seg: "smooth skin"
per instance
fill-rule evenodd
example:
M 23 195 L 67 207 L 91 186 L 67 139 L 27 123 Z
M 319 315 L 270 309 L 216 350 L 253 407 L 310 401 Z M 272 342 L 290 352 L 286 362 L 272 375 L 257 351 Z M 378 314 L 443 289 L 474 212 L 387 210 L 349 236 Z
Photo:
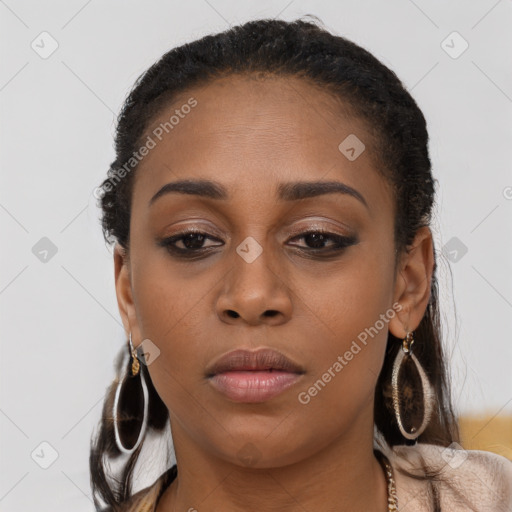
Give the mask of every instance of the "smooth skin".
M 418 326 L 428 305 L 433 267 L 432 236 L 429 227 L 419 229 L 411 251 L 401 255 L 395 279 L 394 206 L 391 189 L 377 170 L 379 163 L 365 125 L 331 94 L 300 78 L 229 76 L 187 91 L 156 115 L 145 137 L 192 97 L 199 103 L 139 162 L 132 201 L 129 259 L 117 244 L 114 254 L 117 301 L 127 335 L 131 331 L 134 347 L 148 338 L 161 352 L 148 367 L 155 388 L 169 411 L 179 475 L 160 498 L 157 511 L 243 512 L 366 511 L 387 511 L 387 494 L 384 474 L 373 453 L 373 409 L 376 383 L 383 361 L 388 329 L 399 339 Z M 261 347 L 275 348 L 306 369 L 299 382 L 267 402 L 253 404 L 232 402 L 214 389 L 205 376 L 206 367 L 217 357 L 239 347 L 253 349 Z M 357 336 L 399 302 L 401 309 L 307 405 L 298 400 L 299 393 L 307 390 L 348 350 Z M 332 193 L 295 201 L 277 199 L 278 184 L 299 181 L 337 181 L 358 190 L 368 205 L 349 194 Z M 182 179 L 215 181 L 227 189 L 228 199 L 217 199 L 173 192 L 161 196 L 149 207 L 148 202 L 164 184 Z M 176 240 L 173 245 L 192 254 L 195 248 L 206 248 L 201 256 L 179 258 L 158 242 L 194 227 L 206 236 Z M 355 239 L 355 243 L 335 252 L 336 240 L 328 238 L 322 243 L 300 233 L 318 229 Z M 352 162 L 337 147 L 350 134 L 355 134 L 367 148 Z M 235 251 L 248 236 L 256 240 L 263 252 L 250 264 Z M 250 464 L 240 454 L 252 454 Z

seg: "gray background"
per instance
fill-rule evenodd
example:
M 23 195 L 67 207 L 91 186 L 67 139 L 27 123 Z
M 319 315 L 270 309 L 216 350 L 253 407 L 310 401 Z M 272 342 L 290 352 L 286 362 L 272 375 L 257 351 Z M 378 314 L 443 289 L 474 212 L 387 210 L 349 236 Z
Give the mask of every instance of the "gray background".
M 511 171 L 512 111 L 512 1 L 460 1 L 279 1 L 191 0 L 186 2 L 73 0 L 49 2 L 0 0 L 2 68 L 0 72 L 1 140 L 0 225 L 2 238 L 0 286 L 1 325 L 0 510 L 12 512 L 33 510 L 92 511 L 88 466 L 89 438 L 100 416 L 103 395 L 114 374 L 113 359 L 124 339 L 114 291 L 112 256 L 103 242 L 93 190 L 100 184 L 114 155 L 112 140 L 115 116 L 136 77 L 171 47 L 246 20 L 263 17 L 279 17 L 290 20 L 307 13 L 318 15 L 327 27 L 369 49 L 404 81 L 427 118 L 431 140 L 430 151 L 440 190 L 434 225 L 436 249 L 446 255 L 438 261 L 447 352 L 453 375 L 456 407 L 462 412 L 484 412 L 493 416 L 512 412 L 512 240 L 512 175 Z M 148 484 L 164 469 L 147 460 L 141 467 L 137 488 Z M 59 44 L 54 54 L 40 56 L 51 49 L 52 40 Z

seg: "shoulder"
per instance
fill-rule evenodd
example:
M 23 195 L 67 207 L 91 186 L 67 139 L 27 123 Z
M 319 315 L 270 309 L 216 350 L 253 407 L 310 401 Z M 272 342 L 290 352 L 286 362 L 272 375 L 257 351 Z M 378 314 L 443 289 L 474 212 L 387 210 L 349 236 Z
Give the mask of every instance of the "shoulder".
M 437 474 L 438 486 L 442 509 L 446 509 L 456 511 L 461 510 L 508 512 L 512 512 L 512 461 L 500 455 L 491 452 L 476 450 L 464 450 L 460 445 L 453 443 L 448 447 L 419 443 L 413 446 L 397 446 L 392 448 L 390 459 L 394 467 L 402 468 L 411 473 L 419 474 L 433 471 Z M 419 481 L 415 484 L 421 486 L 425 492 L 426 483 L 423 479 L 423 487 Z M 404 478 L 396 476 L 398 485 L 399 478 L 404 485 Z

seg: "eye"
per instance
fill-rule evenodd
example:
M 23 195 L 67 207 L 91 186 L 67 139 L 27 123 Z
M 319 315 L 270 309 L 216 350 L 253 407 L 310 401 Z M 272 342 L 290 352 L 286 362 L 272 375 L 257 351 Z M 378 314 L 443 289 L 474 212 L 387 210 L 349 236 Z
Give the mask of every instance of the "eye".
M 210 236 L 206 233 L 196 230 L 187 230 L 167 238 L 163 239 L 158 242 L 159 245 L 166 248 L 172 253 L 179 255 L 192 255 L 195 253 L 202 252 L 212 247 L 216 247 L 223 244 L 204 245 L 207 240 L 213 240 L 220 241 L 217 239 Z
M 158 245 L 165 248 L 172 254 L 178 257 L 191 257 L 198 256 L 204 253 L 208 253 L 211 248 L 218 247 L 224 245 L 222 241 L 204 232 L 197 230 L 188 230 L 176 234 L 158 241 Z M 324 231 L 319 229 L 315 229 L 298 234 L 289 241 L 304 239 L 306 247 L 294 244 L 290 244 L 296 247 L 301 251 L 308 254 L 327 253 L 338 253 L 347 247 L 354 244 L 358 241 L 356 236 L 345 236 L 330 232 Z M 212 241 L 220 243 L 211 243 Z M 210 241 L 209 245 L 206 241 Z
M 351 245 L 355 244 L 357 241 L 357 237 L 353 236 L 345 236 L 321 230 L 316 229 L 301 233 L 301 234 L 292 238 L 291 240 L 304 239 L 305 243 L 309 246 L 304 249 L 308 252 L 323 252 L 340 251 Z

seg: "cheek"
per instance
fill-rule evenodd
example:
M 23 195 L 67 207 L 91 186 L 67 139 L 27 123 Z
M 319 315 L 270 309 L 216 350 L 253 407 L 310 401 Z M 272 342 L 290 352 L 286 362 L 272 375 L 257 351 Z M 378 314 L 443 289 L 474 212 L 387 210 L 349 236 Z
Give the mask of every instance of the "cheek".
M 297 305 L 300 315 L 307 315 L 309 321 L 317 329 L 319 337 L 325 338 L 327 347 L 334 345 L 341 350 L 344 345 L 357 338 L 360 333 L 373 326 L 390 307 L 390 299 L 392 295 L 392 281 L 387 263 L 379 260 L 374 256 L 361 254 L 336 271 L 326 275 L 316 275 L 307 280 L 301 279 L 298 275 L 294 279 L 294 293 L 299 299 Z M 386 339 L 387 324 L 378 323 L 377 327 L 381 336 Z
M 159 350 L 158 356 L 149 368 L 152 378 L 154 372 L 156 380 L 163 380 L 162 388 L 167 395 L 169 389 L 173 389 L 185 380 L 185 376 L 192 371 L 191 365 L 193 360 L 190 355 L 190 347 L 187 343 L 191 336 L 193 323 L 200 320 L 202 303 L 201 299 L 204 295 L 204 283 L 200 283 L 197 279 L 186 280 L 172 275 L 170 271 L 170 265 L 162 265 L 158 260 L 155 264 L 147 264 L 133 272 L 133 288 L 136 301 L 137 318 L 142 339 L 149 339 Z
M 308 297 L 305 309 L 309 314 L 309 324 L 307 328 L 313 342 L 304 341 L 309 352 L 311 373 L 307 383 L 302 389 L 304 393 L 302 403 L 309 402 L 312 410 L 317 409 L 315 403 L 327 411 L 334 411 L 326 406 L 326 402 L 339 404 L 338 412 L 344 408 L 355 409 L 360 404 L 372 399 L 384 356 L 388 335 L 389 322 L 395 315 L 395 310 L 390 306 L 391 286 L 388 268 L 383 268 L 383 263 L 372 256 L 365 257 L 368 261 L 361 259 L 358 263 L 346 268 L 346 272 L 339 272 L 335 278 L 317 280 L 314 288 L 299 290 L 301 296 Z
M 203 274 L 198 278 L 196 273 L 171 260 L 170 256 L 165 254 L 165 249 L 156 249 L 153 253 L 141 258 L 142 263 L 133 269 L 132 283 L 136 301 L 137 317 L 143 336 L 152 339 L 155 343 L 169 346 L 173 339 L 182 339 L 189 325 L 199 317 L 199 312 L 204 306 L 203 299 L 207 291 L 214 287 L 219 278 L 213 271 L 208 275 Z

